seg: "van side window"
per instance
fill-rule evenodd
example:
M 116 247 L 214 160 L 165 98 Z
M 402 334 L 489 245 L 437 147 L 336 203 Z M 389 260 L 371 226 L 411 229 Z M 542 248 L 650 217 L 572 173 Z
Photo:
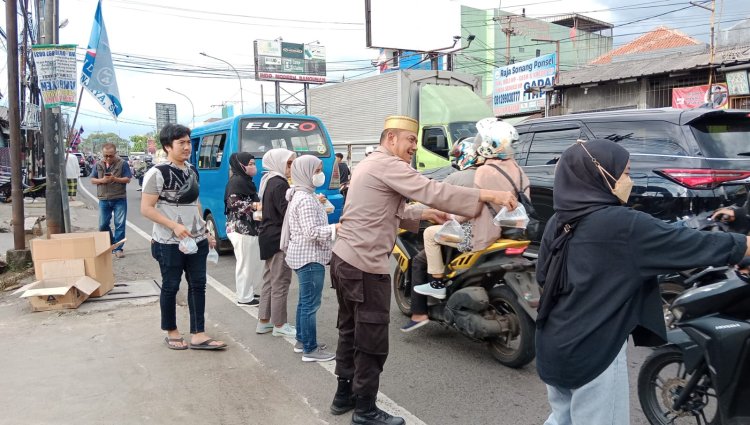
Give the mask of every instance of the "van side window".
M 226 133 L 218 134 L 206 135 L 201 140 L 197 169 L 211 169 L 220 167 L 222 160 L 224 147 L 226 140 Z
M 688 150 L 683 144 L 679 125 L 663 121 L 640 121 L 636 122 L 618 121 L 611 121 L 604 123 L 590 123 L 586 124 L 596 137 L 612 140 L 627 149 L 630 153 L 659 154 L 677 156 L 688 156 Z
M 436 127 L 434 128 L 428 128 L 424 129 L 422 140 L 422 147 L 444 158 L 448 159 L 448 142 L 443 128 Z
M 536 165 L 555 165 L 559 159 L 562 152 L 577 141 L 581 136 L 582 133 L 580 128 L 556 130 L 535 133 L 528 154 L 525 166 Z

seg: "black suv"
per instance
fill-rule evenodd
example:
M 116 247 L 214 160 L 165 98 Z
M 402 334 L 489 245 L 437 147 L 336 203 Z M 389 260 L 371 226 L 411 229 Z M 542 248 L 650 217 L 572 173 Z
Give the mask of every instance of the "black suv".
M 529 120 L 517 125 L 520 138 L 516 153 L 516 160 L 524 169 L 531 183 L 531 199 L 543 224 L 554 213 L 552 195 L 555 166 L 561 152 L 579 139 L 605 138 L 619 143 L 631 153 L 631 175 L 634 186 L 628 205 L 664 220 L 671 221 L 728 205 L 745 204 L 748 199 L 748 185 L 750 181 L 750 111 L 700 109 L 682 110 L 668 109 L 628 110 L 578 114 Z M 535 241 L 540 241 L 543 225 L 538 234 L 529 236 Z

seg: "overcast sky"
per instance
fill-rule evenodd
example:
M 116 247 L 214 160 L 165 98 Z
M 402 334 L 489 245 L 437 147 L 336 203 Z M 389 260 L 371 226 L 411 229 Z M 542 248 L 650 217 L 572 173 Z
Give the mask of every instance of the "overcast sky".
M 286 41 L 304 43 L 318 41 L 326 48 L 329 79 L 352 78 L 376 74 L 370 62 L 378 57 L 378 51 L 365 48 L 364 0 L 288 0 L 278 1 L 216 0 L 212 2 L 201 0 L 103 0 L 103 15 L 115 61 L 116 73 L 123 111 L 116 123 L 88 93 L 84 95 L 78 123 L 84 127 L 86 133 L 112 131 L 124 138 L 134 134 L 144 134 L 155 127 L 155 102 L 176 103 L 179 123 L 190 124 L 192 117 L 190 103 L 183 97 L 165 89 L 170 88 L 187 95 L 194 104 L 196 125 L 211 117 L 220 117 L 222 103 L 234 103 L 236 112 L 240 110 L 240 92 L 238 80 L 225 64 L 198 54 L 204 52 L 230 62 L 241 72 L 245 112 L 259 112 L 261 108 L 261 84 L 252 79 L 253 55 L 253 40 L 282 38 Z M 615 45 L 622 44 L 660 24 L 678 29 L 703 41 L 708 41 L 710 11 L 695 7 L 654 17 L 659 14 L 690 6 L 687 0 L 507 0 L 503 1 L 463 0 L 459 2 L 480 8 L 499 7 L 518 14 L 524 6 L 527 16 L 536 17 L 576 12 L 615 24 Z M 60 32 L 60 43 L 74 43 L 85 49 L 89 38 L 97 0 L 61 0 L 60 19 L 70 21 Z M 750 15 L 750 0 L 717 0 L 717 19 L 720 28 L 727 28 Z M 430 21 L 415 16 L 412 25 L 402 25 L 398 30 L 417 32 Z M 265 102 L 273 102 L 273 82 L 264 82 Z M 0 88 L 4 96 L 7 92 L 7 68 L 3 65 Z M 408 1 L 427 1 L 434 6 L 439 0 L 401 0 Z M 210 78 L 200 77 L 198 72 L 207 72 Z M 4 28 L 5 18 L 3 7 L 0 14 Z M 161 72 L 145 69 L 155 67 L 162 68 Z M 643 18 L 651 18 L 639 23 L 629 23 Z M 7 105 L 7 96 L 1 101 Z

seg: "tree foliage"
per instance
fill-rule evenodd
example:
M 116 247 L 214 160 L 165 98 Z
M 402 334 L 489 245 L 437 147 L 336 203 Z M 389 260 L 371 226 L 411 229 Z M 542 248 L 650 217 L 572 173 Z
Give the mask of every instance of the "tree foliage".
M 134 135 L 130 137 L 131 147 L 131 151 L 136 152 L 146 152 L 147 146 L 148 136 L 144 135 Z
M 129 141 L 121 138 L 116 134 L 111 132 L 105 133 L 97 132 L 86 137 L 82 143 L 85 150 L 89 149 L 96 153 L 101 152 L 102 144 L 109 142 L 116 144 L 118 153 L 125 153 L 129 152 Z

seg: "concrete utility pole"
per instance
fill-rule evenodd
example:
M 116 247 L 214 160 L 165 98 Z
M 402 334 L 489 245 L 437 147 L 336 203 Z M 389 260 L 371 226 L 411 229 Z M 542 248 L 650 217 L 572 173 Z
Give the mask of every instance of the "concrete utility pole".
M 707 102 L 710 101 L 710 94 L 712 90 L 713 78 L 713 66 L 715 50 L 715 27 L 714 23 L 715 19 L 715 0 L 712 0 L 710 8 L 692 1 L 690 3 L 691 5 L 696 6 L 702 8 L 711 12 L 710 21 L 710 48 L 709 52 L 710 56 L 709 65 L 709 79 L 708 84 L 709 88 L 707 94 Z
M 511 62 L 511 55 L 510 51 L 511 45 L 511 36 L 516 34 L 515 30 L 512 26 L 512 18 L 509 14 L 506 18 L 507 18 L 507 22 L 508 26 L 501 31 L 506 34 L 506 65 L 509 65 Z
M 44 156 L 46 175 L 46 220 L 48 234 L 64 233 L 65 218 L 63 213 L 62 172 L 61 160 L 63 153 L 61 149 L 59 111 L 56 113 L 50 109 L 42 107 L 42 134 L 44 142 Z M 42 27 L 42 44 L 57 44 L 57 0 L 45 0 L 44 5 L 44 21 Z
M 19 103 L 18 47 L 17 10 L 17 3 L 13 1 L 6 1 L 7 60 L 8 82 L 8 111 L 10 135 L 11 194 L 12 200 L 12 230 L 15 250 L 25 250 L 23 192 L 21 182 L 22 177 L 21 170 L 21 149 Z

